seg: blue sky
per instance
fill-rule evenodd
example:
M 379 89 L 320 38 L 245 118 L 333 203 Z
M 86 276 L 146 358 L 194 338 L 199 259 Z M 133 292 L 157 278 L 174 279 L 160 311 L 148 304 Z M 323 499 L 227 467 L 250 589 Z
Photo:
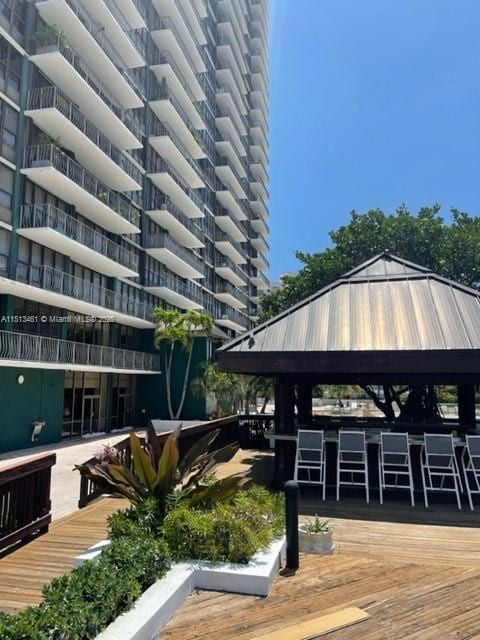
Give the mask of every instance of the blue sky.
M 271 163 L 270 278 L 300 267 L 293 254 L 297 248 L 314 253 L 329 244 L 328 231 L 348 221 L 350 211 L 379 207 L 390 212 L 403 202 L 413 210 L 436 201 L 442 203 L 446 216 L 451 205 L 480 215 L 480 0 L 271 0 L 270 157 Z

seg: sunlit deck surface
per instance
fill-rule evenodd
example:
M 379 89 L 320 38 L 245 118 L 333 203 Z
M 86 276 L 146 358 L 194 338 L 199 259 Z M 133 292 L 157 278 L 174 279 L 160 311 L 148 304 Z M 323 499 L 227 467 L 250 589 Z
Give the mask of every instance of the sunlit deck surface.
M 91 545 L 105 538 L 108 515 L 121 508 L 127 503 L 123 500 L 112 498 L 102 498 L 81 510 L 55 521 L 51 526 L 48 532 L 0 558 L 0 611 L 12 613 L 38 603 L 42 600 L 42 588 L 54 578 L 69 572 L 73 567 L 75 557 L 86 550 Z
M 344 498 L 339 503 L 330 499 L 324 503 L 311 491 L 303 491 L 300 508 L 302 515 L 318 514 L 324 519 L 331 519 L 337 548 L 334 556 L 302 555 L 300 570 L 292 577 L 278 576 L 269 599 L 211 592 L 199 592 L 191 596 L 165 629 L 158 636 L 158 640 L 252 640 L 265 634 L 285 629 L 288 625 L 312 619 L 352 606 L 357 606 L 370 613 L 370 619 L 347 628 L 321 636 L 330 640 L 468 640 L 480 639 L 480 602 L 478 595 L 480 584 L 480 511 L 458 510 L 454 504 L 437 503 L 427 510 L 420 504 L 412 509 L 407 501 L 387 501 L 382 507 L 375 499 L 369 506 L 360 498 Z M 219 475 L 250 469 L 250 475 L 259 482 L 271 478 L 273 457 L 269 452 L 240 451 L 232 461 L 219 469 Z

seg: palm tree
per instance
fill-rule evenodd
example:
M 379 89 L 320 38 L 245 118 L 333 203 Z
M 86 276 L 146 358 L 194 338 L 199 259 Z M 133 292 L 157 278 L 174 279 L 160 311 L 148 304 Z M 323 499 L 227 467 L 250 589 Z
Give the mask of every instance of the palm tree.
M 166 343 L 164 355 L 165 361 L 165 379 L 168 410 L 171 419 L 178 419 L 182 412 L 185 401 L 190 373 L 193 350 L 195 338 L 209 335 L 213 328 L 213 319 L 209 314 L 195 310 L 183 312 L 176 310 L 167 310 L 160 308 L 156 308 L 153 313 L 153 317 L 156 324 L 154 341 L 155 347 L 159 349 L 162 343 Z M 178 407 L 174 411 L 172 397 L 172 381 L 171 377 L 175 348 L 177 344 L 187 351 L 187 361 L 183 381 L 182 391 Z
M 221 417 L 222 410 L 226 409 L 228 413 L 232 413 L 234 402 L 238 399 L 239 391 L 241 392 L 239 381 L 239 376 L 221 371 L 217 363 L 207 363 L 203 365 L 203 374 L 192 381 L 191 386 L 193 393 L 197 395 L 210 394 L 214 396 L 216 401 L 216 417 Z

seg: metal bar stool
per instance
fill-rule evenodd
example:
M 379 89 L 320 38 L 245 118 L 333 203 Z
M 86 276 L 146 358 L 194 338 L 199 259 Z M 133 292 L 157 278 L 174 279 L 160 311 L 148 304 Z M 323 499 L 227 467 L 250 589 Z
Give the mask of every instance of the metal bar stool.
M 322 487 L 322 497 L 325 501 L 326 484 L 325 481 L 325 471 L 326 469 L 324 431 L 298 430 L 297 447 L 294 474 L 294 480 L 299 483 L 321 485 Z
M 407 489 L 410 491 L 411 505 L 415 506 L 414 497 L 414 486 L 408 434 L 404 433 L 387 433 L 381 432 L 378 454 L 379 476 L 379 487 L 380 503 L 383 504 L 383 493 L 384 489 Z
M 476 494 L 480 494 L 480 436 L 472 436 L 466 435 L 466 446 L 463 452 L 462 458 L 465 482 L 466 489 L 471 510 L 474 510 L 473 500 L 472 496 Z
M 455 492 L 457 501 L 458 507 L 461 510 L 461 493 L 462 489 L 459 468 L 457 463 L 452 434 L 435 435 L 431 434 L 425 434 L 421 457 L 422 478 L 424 485 L 424 492 L 425 506 L 428 507 L 428 491 L 447 492 Z M 450 479 L 452 486 L 445 486 Z
M 337 455 L 337 479 L 336 496 L 338 501 L 340 497 L 340 486 L 357 486 L 364 487 L 366 492 L 366 502 L 369 503 L 369 486 L 368 469 L 367 446 L 365 436 L 365 431 L 339 431 L 339 435 Z M 343 479 L 346 475 L 348 479 Z

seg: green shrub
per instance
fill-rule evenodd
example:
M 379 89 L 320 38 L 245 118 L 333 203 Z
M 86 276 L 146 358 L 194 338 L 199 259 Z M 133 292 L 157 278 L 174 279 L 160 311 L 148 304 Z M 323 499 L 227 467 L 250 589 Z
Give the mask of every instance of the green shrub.
M 198 509 L 194 510 L 183 507 L 174 508 L 166 517 L 163 524 L 165 539 L 172 555 L 176 559 L 196 559 L 247 563 L 257 551 L 269 545 L 274 538 L 282 534 L 284 517 L 283 496 L 271 493 L 262 487 L 254 486 L 248 489 L 240 491 L 228 502 L 218 504 L 212 509 Z
M 162 529 L 163 515 L 158 501 L 154 498 L 148 498 L 142 503 L 136 506 L 121 510 L 110 515 L 108 519 L 108 526 L 109 538 L 113 540 L 125 536 L 131 536 L 142 535 L 146 532 L 154 536 L 158 537 L 162 535 Z
M 121 613 L 129 608 L 138 596 L 167 571 L 169 565 L 167 548 L 163 540 L 145 534 L 141 537 L 124 536 L 113 541 L 96 562 L 87 562 L 68 574 L 52 581 L 43 591 L 45 600 L 38 606 L 29 608 L 15 615 L 0 616 L 0 639 L 5 640 L 91 640 Z

